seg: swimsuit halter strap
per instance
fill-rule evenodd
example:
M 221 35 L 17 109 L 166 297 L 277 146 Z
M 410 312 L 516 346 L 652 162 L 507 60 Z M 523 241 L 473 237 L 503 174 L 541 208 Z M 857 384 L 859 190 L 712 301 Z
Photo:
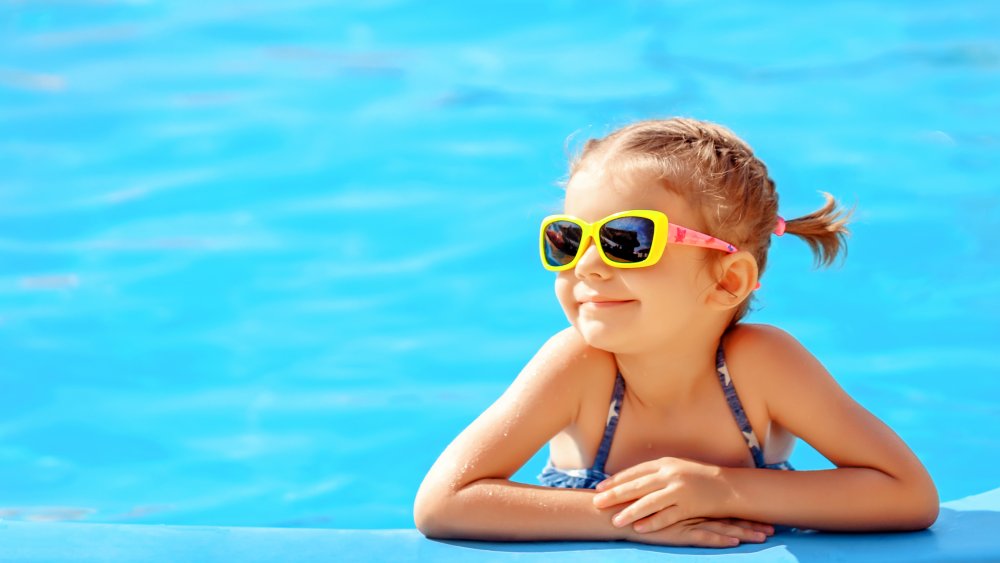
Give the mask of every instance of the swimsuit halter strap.
M 727 402 L 750 450 L 755 464 L 758 468 L 764 466 L 763 453 L 756 435 L 751 426 L 736 392 L 725 361 L 721 339 L 716 356 L 716 368 L 718 377 L 723 387 Z
M 593 465 L 593 468 L 603 473 L 613 438 L 618 422 L 624 390 L 624 380 L 620 372 L 617 372 L 613 396 L 609 408 L 608 417 L 603 437 Z

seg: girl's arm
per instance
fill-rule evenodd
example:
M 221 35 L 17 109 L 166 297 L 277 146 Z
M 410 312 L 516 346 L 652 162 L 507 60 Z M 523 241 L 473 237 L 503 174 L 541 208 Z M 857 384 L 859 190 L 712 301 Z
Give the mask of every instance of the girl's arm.
M 433 465 L 419 488 L 414 505 L 415 524 L 420 531 L 430 537 L 475 539 L 500 541 L 515 540 L 623 539 L 627 530 L 616 529 L 610 522 L 612 512 L 593 507 L 593 490 L 560 489 L 510 482 L 509 478 L 554 435 L 575 421 L 582 396 L 581 388 L 600 374 L 614 373 L 614 359 L 610 354 L 588 347 L 574 328 L 570 327 L 552 337 L 539 351 L 500 398 L 467 427 L 445 450 Z
M 794 338 L 780 329 L 764 325 L 745 325 L 731 337 L 727 355 L 752 368 L 765 393 L 770 418 L 807 442 L 838 467 L 832 470 L 802 471 L 765 470 L 750 468 L 722 468 L 722 478 L 732 490 L 727 510 L 731 516 L 807 528 L 836 531 L 896 531 L 926 529 L 936 520 L 939 510 L 938 494 L 931 477 L 915 455 L 892 430 L 851 398 L 836 382 L 822 365 Z

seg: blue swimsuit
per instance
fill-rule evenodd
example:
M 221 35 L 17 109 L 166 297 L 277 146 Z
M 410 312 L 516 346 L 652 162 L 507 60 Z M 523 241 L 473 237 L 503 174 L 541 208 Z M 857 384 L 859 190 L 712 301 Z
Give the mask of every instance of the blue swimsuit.
M 550 458 L 538 478 L 542 485 L 553 487 L 593 489 L 601 481 L 609 477 L 604 468 L 618 420 L 625 387 L 623 378 L 619 372 L 616 378 L 615 386 L 605 430 L 599 449 L 592 467 L 584 469 L 563 469 L 553 466 Z M 724 390 L 727 402 L 750 450 L 756 467 L 761 468 L 784 470 L 794 470 L 788 461 L 766 464 L 758 439 L 749 423 L 729 374 L 725 361 L 721 341 L 716 356 L 717 375 Z

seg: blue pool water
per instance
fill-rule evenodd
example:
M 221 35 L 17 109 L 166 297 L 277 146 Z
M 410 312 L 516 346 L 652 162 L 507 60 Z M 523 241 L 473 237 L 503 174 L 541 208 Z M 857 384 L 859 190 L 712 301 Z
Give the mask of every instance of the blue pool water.
M 760 3 L 631 2 L 613 6 L 564 1 L 471 7 L 462 2 L 270 2 L 0 3 L 0 519 L 98 522 L 371 528 L 412 527 L 411 504 L 421 477 L 448 442 L 500 394 L 542 342 L 566 323 L 552 293 L 552 276 L 537 265 L 536 222 L 558 206 L 567 145 L 634 119 L 679 114 L 722 122 L 753 144 L 778 183 L 782 214 L 791 218 L 819 207 L 821 189 L 859 207 L 844 267 L 814 272 L 807 246 L 791 236 L 775 240 L 753 322 L 776 323 L 800 339 L 858 401 L 891 426 L 928 466 L 945 501 L 999 488 L 1000 300 L 1000 37 L 1000 6 L 984 2 L 851 2 L 825 6 Z M 800 470 L 832 466 L 801 442 L 790 460 Z M 545 458 L 543 449 L 514 478 L 532 483 Z

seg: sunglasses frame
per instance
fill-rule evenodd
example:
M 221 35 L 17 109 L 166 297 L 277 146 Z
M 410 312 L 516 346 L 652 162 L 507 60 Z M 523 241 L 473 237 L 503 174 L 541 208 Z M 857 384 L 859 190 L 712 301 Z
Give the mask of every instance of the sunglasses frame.
M 626 269 L 647 267 L 656 264 L 661 258 L 667 243 L 689 245 L 719 250 L 729 253 L 737 252 L 736 246 L 706 234 L 670 223 L 666 214 L 656 210 L 643 210 L 639 209 L 618 212 L 591 223 L 572 215 L 550 215 L 542 220 L 539 245 L 541 262 L 547 270 L 557 272 L 573 269 L 581 259 L 592 239 L 602 260 L 611 267 Z M 610 259 L 606 254 L 598 238 L 601 227 L 611 221 L 626 217 L 637 217 L 653 221 L 653 236 L 648 257 L 640 262 L 617 262 Z M 582 231 L 580 245 L 575 256 L 568 264 L 553 267 L 546 259 L 545 236 L 546 229 L 552 222 L 567 221 L 579 226 Z

